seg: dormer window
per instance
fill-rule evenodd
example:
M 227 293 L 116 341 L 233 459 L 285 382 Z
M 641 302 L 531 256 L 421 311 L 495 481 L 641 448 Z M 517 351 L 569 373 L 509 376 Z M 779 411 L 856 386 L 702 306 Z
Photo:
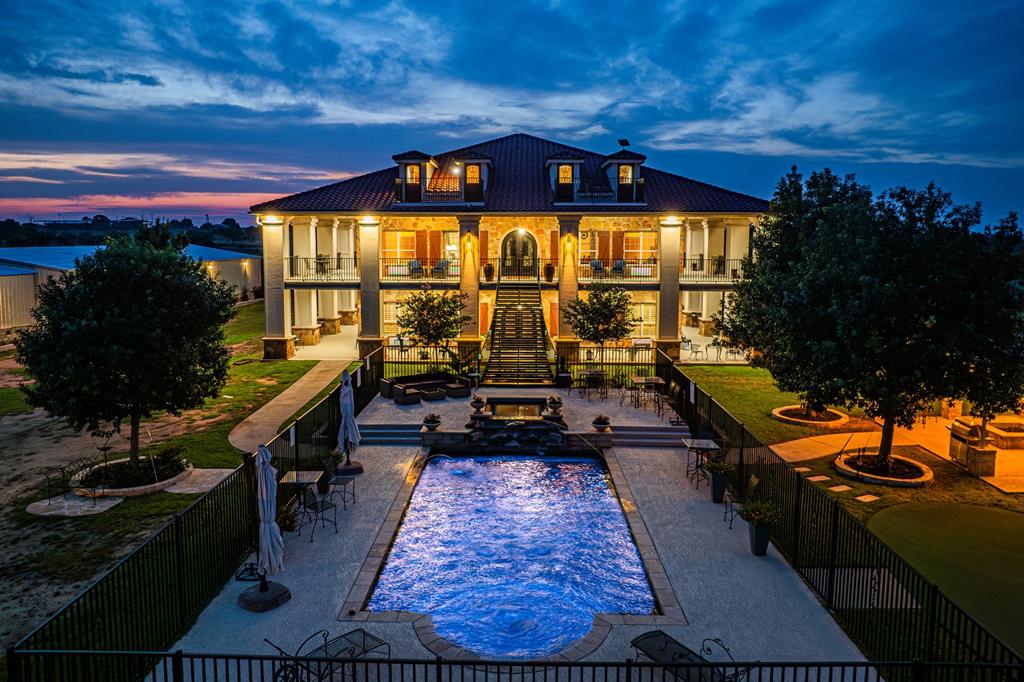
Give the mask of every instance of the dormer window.
M 560 164 L 558 167 L 558 184 L 571 184 L 573 180 L 573 164 Z
M 405 173 L 404 201 L 411 203 L 419 203 L 422 199 L 421 168 L 420 163 L 409 163 L 404 166 Z
M 630 203 L 635 201 L 635 194 L 633 181 L 634 173 L 634 169 L 632 164 L 619 164 L 618 169 L 618 177 L 617 200 L 621 203 Z
M 420 185 L 420 166 L 417 164 L 408 164 L 406 167 L 406 183 Z
M 625 184 L 631 184 L 633 180 L 633 169 L 632 165 L 626 164 L 620 164 L 618 168 L 618 182 L 620 185 Z
M 557 178 L 555 198 L 556 202 L 572 202 L 574 199 L 574 164 L 559 164 L 557 167 Z
M 480 164 L 476 163 L 465 163 L 464 188 L 464 198 L 466 202 L 483 202 L 483 188 Z

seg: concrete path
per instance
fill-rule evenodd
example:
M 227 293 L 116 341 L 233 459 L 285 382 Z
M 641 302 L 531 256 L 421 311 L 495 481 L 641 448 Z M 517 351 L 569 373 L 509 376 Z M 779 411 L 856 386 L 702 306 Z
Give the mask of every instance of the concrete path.
M 230 432 L 228 439 L 231 445 L 244 452 L 253 452 L 261 444 L 268 442 L 276 435 L 281 424 L 321 391 L 350 364 L 350 360 L 324 360 L 319 363 L 275 398 L 241 422 Z
M 845 447 L 849 449 L 858 449 L 862 447 L 878 447 L 881 431 L 870 431 L 872 432 L 833 433 L 803 438 L 772 445 L 771 449 L 788 462 L 799 462 L 837 454 Z M 910 445 L 916 442 L 905 432 L 901 433 L 897 432 L 894 436 L 894 445 Z

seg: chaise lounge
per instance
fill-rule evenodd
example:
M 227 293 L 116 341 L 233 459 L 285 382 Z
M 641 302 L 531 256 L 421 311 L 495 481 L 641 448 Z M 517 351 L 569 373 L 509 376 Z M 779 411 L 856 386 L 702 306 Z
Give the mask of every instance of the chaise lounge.
M 749 668 L 736 666 L 730 651 L 720 639 L 706 637 L 701 644 L 700 653 L 693 651 L 661 630 L 655 630 L 636 637 L 630 643 L 636 653 L 635 659 L 639 661 L 641 654 L 652 661 L 666 666 L 666 672 L 682 682 L 741 682 L 748 676 Z M 704 656 L 712 654 L 712 645 L 717 645 L 729 658 L 728 664 L 711 661 Z

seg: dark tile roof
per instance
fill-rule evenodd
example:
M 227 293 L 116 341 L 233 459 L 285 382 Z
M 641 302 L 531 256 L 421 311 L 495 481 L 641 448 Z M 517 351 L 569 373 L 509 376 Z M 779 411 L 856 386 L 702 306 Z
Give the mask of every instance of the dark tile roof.
M 633 160 L 642 162 L 646 160 L 646 156 L 640 153 L 626 149 L 622 149 L 605 157 L 608 160 L 628 160 L 633 161 Z
M 432 157 L 424 152 L 417 150 L 411 150 L 399 154 L 393 155 L 392 159 L 396 161 L 409 160 L 428 160 Z
M 712 213 L 716 212 L 763 213 L 769 209 L 766 200 L 728 190 L 674 174 L 646 167 L 640 169 L 646 185 L 647 205 L 626 206 L 611 204 L 554 205 L 546 159 L 578 157 L 582 162 L 583 180 L 603 178 L 602 164 L 606 156 L 522 133 L 516 133 L 434 156 L 441 169 L 447 168 L 452 160 L 483 153 L 493 161 L 485 205 L 466 207 L 470 212 L 536 213 L 667 213 L 671 212 Z M 321 212 L 357 213 L 449 213 L 459 208 L 451 205 L 404 205 L 394 203 L 394 184 L 398 176 L 396 166 L 252 206 L 250 212 L 314 213 Z

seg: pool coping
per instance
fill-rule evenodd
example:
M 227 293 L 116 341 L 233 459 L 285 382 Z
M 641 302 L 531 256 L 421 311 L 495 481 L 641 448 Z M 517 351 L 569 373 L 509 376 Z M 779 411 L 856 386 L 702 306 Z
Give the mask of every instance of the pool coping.
M 588 633 L 562 650 L 539 660 L 576 662 L 597 651 L 615 625 L 637 625 L 660 626 L 688 624 L 642 516 L 635 504 L 630 487 L 612 447 L 602 452 L 602 458 L 611 477 L 614 491 L 620 503 L 634 543 L 638 550 L 655 602 L 655 614 L 647 615 L 600 613 L 595 615 Z M 481 656 L 453 643 L 437 633 L 434 627 L 432 615 L 408 611 L 369 611 L 365 609 L 399 528 L 420 475 L 430 457 L 422 452 L 412 463 L 342 605 L 338 620 L 349 622 L 411 623 L 421 644 L 434 655 L 447 660 L 482 660 Z

